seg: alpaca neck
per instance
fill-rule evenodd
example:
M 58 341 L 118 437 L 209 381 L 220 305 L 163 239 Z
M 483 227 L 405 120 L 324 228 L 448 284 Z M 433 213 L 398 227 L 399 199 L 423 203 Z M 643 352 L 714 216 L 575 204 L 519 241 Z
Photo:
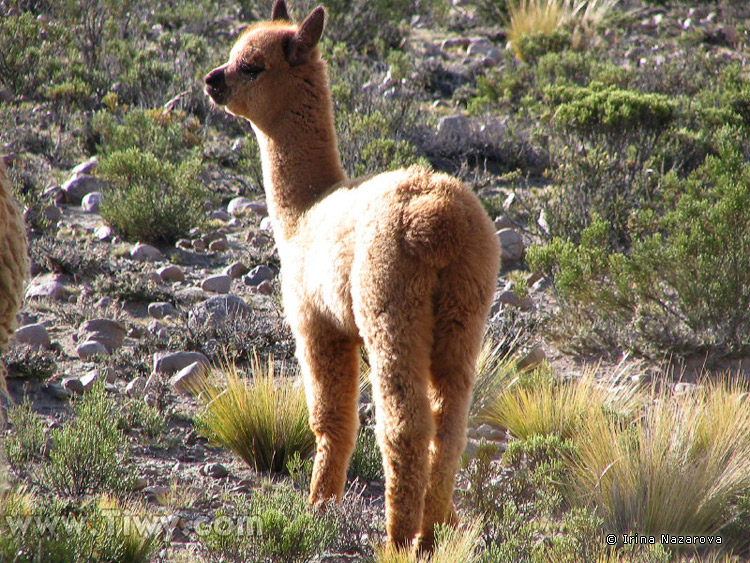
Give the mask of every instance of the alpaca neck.
M 297 100 L 295 106 L 288 109 L 269 132 L 253 126 L 260 145 L 265 188 L 269 210 L 277 235 L 287 239 L 293 235 L 302 216 L 329 191 L 331 186 L 346 179 L 340 160 L 334 126 L 330 95 L 326 87 L 324 96 L 303 90 Z

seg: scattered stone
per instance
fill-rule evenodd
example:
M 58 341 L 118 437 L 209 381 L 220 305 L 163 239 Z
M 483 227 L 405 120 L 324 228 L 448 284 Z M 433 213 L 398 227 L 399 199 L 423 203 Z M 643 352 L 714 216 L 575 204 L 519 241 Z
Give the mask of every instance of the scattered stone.
M 138 376 L 132 380 L 126 385 L 125 390 L 125 394 L 129 396 L 140 394 L 145 389 L 146 383 L 146 379 L 142 376 Z
M 112 239 L 114 233 L 112 229 L 108 226 L 100 226 L 95 229 L 94 234 L 95 238 L 101 241 L 108 241 Z
M 490 441 L 500 441 L 505 440 L 507 436 L 505 431 L 493 427 L 488 424 L 481 424 L 476 430 L 477 436 L 482 439 Z
M 56 224 L 62 219 L 63 213 L 62 209 L 56 205 L 49 205 L 44 208 L 43 213 L 43 217 L 51 223 Z
M 123 324 L 117 321 L 103 318 L 89 320 L 85 322 L 79 327 L 78 336 L 80 341 L 95 341 L 101 343 L 107 350 L 110 353 L 122 346 L 127 330 Z
M 208 277 L 201 282 L 200 286 L 204 291 L 225 294 L 230 292 L 232 279 L 229 275 L 220 274 Z
M 207 247 L 207 243 L 201 239 L 197 239 L 192 241 L 192 248 L 196 251 L 200 252 L 205 251 Z
M 155 395 L 151 393 L 147 393 L 144 397 L 144 401 L 147 405 L 151 407 L 155 407 L 158 403 L 158 399 Z
M 157 319 L 161 319 L 167 316 L 171 315 L 175 315 L 177 311 L 174 306 L 170 303 L 166 302 L 153 302 L 148 305 L 148 314 L 153 318 Z
M 62 387 L 66 390 L 72 394 L 74 393 L 79 395 L 83 394 L 85 389 L 83 383 L 77 378 L 66 378 L 62 380 Z
M 229 221 L 232 217 L 230 214 L 223 210 L 215 210 L 211 212 L 210 217 L 213 219 L 217 219 L 223 221 Z
M 223 478 L 228 476 L 229 472 L 227 468 L 223 465 L 219 463 L 208 463 L 200 469 L 201 474 L 215 478 Z
M 97 166 L 99 161 L 97 156 L 92 156 L 92 157 L 74 167 L 71 171 L 71 175 L 82 174 L 90 174 Z
M 163 374 L 172 374 L 179 371 L 195 362 L 199 362 L 209 366 L 209 359 L 203 354 L 199 352 L 194 352 L 180 351 L 176 352 L 162 351 L 154 354 L 153 359 L 154 364 L 153 369 L 154 373 Z
M 98 212 L 101 203 L 103 199 L 103 194 L 100 192 L 92 192 L 83 197 L 81 204 L 81 207 L 84 212 L 90 213 L 94 213 Z
M 96 381 L 100 378 L 101 373 L 97 368 L 88 372 L 79 378 L 79 380 L 82 385 L 84 390 L 87 391 L 91 389 Z
M 229 246 L 228 240 L 225 238 L 221 238 L 211 242 L 209 245 L 209 250 L 216 252 L 226 250 Z
M 259 227 L 261 231 L 265 231 L 271 233 L 273 230 L 273 226 L 270 217 L 264 217 L 261 221 Z
M 31 282 L 25 293 L 25 299 L 29 300 L 31 299 L 48 298 L 56 300 L 62 300 L 66 298 L 68 293 L 64 285 L 55 279 L 46 278 L 40 278 Z
M 501 260 L 505 263 L 516 263 L 522 259 L 524 251 L 524 244 L 521 235 L 513 229 L 509 228 L 498 230 L 497 235 L 499 237 L 501 248 L 500 252 Z
M 68 400 L 72 396 L 72 392 L 71 392 L 66 389 L 61 385 L 57 383 L 51 382 L 42 388 L 46 391 L 56 399 L 63 401 Z
M 188 250 L 192 249 L 192 243 L 193 242 L 188 239 L 179 239 L 176 243 L 175 245 L 176 247 L 184 250 Z
M 143 489 L 143 492 L 149 500 L 162 504 L 166 501 L 166 498 L 169 491 L 168 487 L 159 485 L 152 485 Z
M 88 194 L 94 192 L 104 192 L 107 184 L 104 180 L 94 177 L 84 173 L 74 174 L 60 187 L 66 196 L 66 200 L 71 203 L 77 205 L 81 203 L 83 198 Z
M 101 342 L 95 341 L 87 341 L 77 346 L 76 350 L 79 358 L 85 361 L 98 356 L 107 356 L 110 354 L 106 347 Z
M 508 228 L 512 228 L 515 226 L 511 219 L 508 216 L 502 215 L 495 218 L 494 221 L 495 229 L 499 231 Z
M 270 267 L 263 265 L 259 265 L 252 269 L 243 279 L 245 285 L 254 286 L 259 286 L 263 281 L 271 280 L 274 276 L 274 272 Z
M 271 295 L 273 292 L 273 286 L 268 280 L 262 282 L 257 286 L 257 290 L 259 294 L 266 295 Z
M 268 213 L 266 204 L 262 202 L 257 202 L 244 197 L 238 197 L 231 200 L 228 205 L 227 208 L 228 213 L 236 217 L 246 216 L 252 213 L 258 216 L 263 217 L 267 216 Z
M 222 295 L 209 298 L 192 309 L 189 315 L 191 319 L 200 320 L 204 322 L 216 322 L 230 316 L 247 315 L 251 315 L 251 308 L 240 297 L 233 295 Z
M 162 259 L 163 255 L 161 251 L 153 246 L 142 243 L 137 243 L 131 250 L 130 254 L 133 259 L 140 261 L 153 261 Z
M 191 394 L 200 384 L 205 379 L 206 373 L 206 364 L 199 362 L 195 362 L 182 369 L 176 374 L 170 378 L 169 382 L 175 391 L 181 394 Z
M 444 54 L 448 49 L 458 48 L 463 48 L 467 47 L 470 43 L 470 39 L 462 37 L 460 38 L 450 38 L 443 40 L 441 44 L 440 49 Z
M 492 317 L 499 312 L 504 306 L 514 307 L 519 309 L 526 310 L 532 306 L 532 302 L 527 298 L 520 298 L 512 290 L 506 290 L 496 293 L 490 313 Z
M 546 359 L 546 355 L 543 350 L 539 345 L 536 345 L 519 361 L 517 366 L 519 370 L 532 369 L 542 364 Z
M 14 334 L 15 341 L 33 348 L 44 350 L 49 349 L 51 342 L 49 334 L 45 326 L 39 323 L 35 323 L 24 326 L 17 329 Z
M 436 137 L 436 141 L 438 145 L 445 148 L 450 151 L 457 147 L 464 146 L 467 139 L 472 138 L 472 129 L 470 121 L 466 116 L 460 115 L 454 115 L 452 116 L 446 116 L 441 118 L 438 123 Z
M 223 273 L 228 276 L 234 279 L 242 276 L 247 273 L 249 269 L 246 265 L 238 261 L 234 262 L 225 268 Z
M 132 490 L 135 491 L 140 491 L 144 489 L 148 486 L 148 479 L 143 476 L 139 476 L 134 479 L 132 483 L 133 483 Z
M 13 100 L 15 96 L 14 95 L 10 90 L 6 89 L 0 89 L 0 102 L 6 103 L 11 101 Z
M 185 280 L 185 275 L 183 271 L 179 266 L 174 265 L 171 265 L 160 268 L 157 273 L 161 280 L 167 282 L 181 282 Z

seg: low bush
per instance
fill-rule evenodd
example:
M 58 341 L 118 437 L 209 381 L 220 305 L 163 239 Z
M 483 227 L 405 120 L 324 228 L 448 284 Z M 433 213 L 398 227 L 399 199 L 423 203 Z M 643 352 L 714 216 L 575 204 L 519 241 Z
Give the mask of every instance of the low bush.
M 72 418 L 61 427 L 51 432 L 52 447 L 49 456 L 49 462 L 44 467 L 44 474 L 53 490 L 66 495 L 74 496 L 112 492 L 117 493 L 131 489 L 132 468 L 127 465 L 126 441 L 121 431 L 114 422 L 119 416 L 116 406 L 107 396 L 103 385 L 95 385 L 94 389 L 88 392 L 74 405 Z
M 13 429 L 13 433 L 5 438 L 4 442 L 7 459 L 10 464 L 17 468 L 24 468 L 28 462 L 41 459 L 46 441 L 44 421 L 33 409 L 31 404 L 26 399 L 22 404 L 8 408 L 7 419 Z
M 384 477 L 381 454 L 377 443 L 374 428 L 367 426 L 362 426 L 358 434 L 354 452 L 352 454 L 348 470 L 348 475 L 350 479 L 358 478 L 365 481 L 382 480 Z
M 726 130 L 719 156 L 709 156 L 703 165 L 683 181 L 673 174 L 665 179 L 664 190 L 676 202 L 675 208 L 660 217 L 652 211 L 644 210 L 629 217 L 629 232 L 634 240 L 630 253 L 615 252 L 611 246 L 610 224 L 598 217 L 584 230 L 579 244 L 558 237 L 547 245 L 528 248 L 527 260 L 532 270 L 554 277 L 554 287 L 562 305 L 557 324 L 568 337 L 575 331 L 589 339 L 591 334 L 603 342 L 648 353 L 655 345 L 677 351 L 701 348 L 724 352 L 741 352 L 749 345 L 750 265 L 750 170 L 734 140 L 733 130 Z
M 250 365 L 251 379 L 243 378 L 234 366 L 229 366 L 225 371 L 225 381 L 223 385 L 211 383 L 211 376 L 199 387 L 204 404 L 203 411 L 196 420 L 199 431 L 215 442 L 228 448 L 257 471 L 286 472 L 288 461 L 297 453 L 304 460 L 313 453 L 315 443 L 313 434 L 309 427 L 305 393 L 299 381 L 277 377 L 272 358 L 264 364 L 256 355 Z
M 195 160 L 187 160 L 176 165 L 158 158 L 151 153 L 132 148 L 121 152 L 114 152 L 102 160 L 98 169 L 100 174 L 109 181 L 110 187 L 105 191 L 101 211 L 102 217 L 115 231 L 128 240 L 147 242 L 173 242 L 205 221 L 205 206 L 209 198 L 209 193 L 199 180 L 200 163 Z

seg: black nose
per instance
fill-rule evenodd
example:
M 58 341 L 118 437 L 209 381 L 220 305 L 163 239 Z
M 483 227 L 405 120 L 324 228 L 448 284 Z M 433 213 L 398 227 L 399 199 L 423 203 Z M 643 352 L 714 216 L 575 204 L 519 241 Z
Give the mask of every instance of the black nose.
M 218 89 L 225 87 L 225 73 L 223 68 L 216 68 L 206 75 L 204 79 L 206 84 L 210 87 Z

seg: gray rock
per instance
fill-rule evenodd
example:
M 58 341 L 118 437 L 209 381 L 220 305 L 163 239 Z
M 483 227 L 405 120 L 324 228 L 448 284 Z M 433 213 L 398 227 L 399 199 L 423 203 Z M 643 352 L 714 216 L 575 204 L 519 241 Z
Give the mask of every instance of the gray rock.
M 72 175 L 61 187 L 62 191 L 66 194 L 66 198 L 70 203 L 78 205 L 87 194 L 94 192 L 104 192 L 107 184 L 104 180 L 82 173 Z
M 184 351 L 172 352 L 166 351 L 155 353 L 153 358 L 154 362 L 153 371 L 159 374 L 172 374 L 179 371 L 195 362 L 203 363 L 208 366 L 209 362 L 208 358 L 203 354 L 199 352 L 190 352 Z
M 62 209 L 56 205 L 49 205 L 44 208 L 43 213 L 44 217 L 51 223 L 56 224 L 62 219 L 63 213 Z
M 273 292 L 273 285 L 267 280 L 262 282 L 257 286 L 257 290 L 259 294 L 266 295 L 271 295 Z
M 101 192 L 92 192 L 82 197 L 81 207 L 84 212 L 90 213 L 94 213 L 98 212 L 101 203 L 103 199 L 103 196 Z
M 209 245 L 209 250 L 216 252 L 225 250 L 230 246 L 226 238 L 219 238 L 221 239 L 213 240 Z
M 161 319 L 169 315 L 174 315 L 178 312 L 171 303 L 165 302 L 153 302 L 148 305 L 148 314 L 153 318 L 157 319 Z
M 500 252 L 502 261 L 506 263 L 514 263 L 520 261 L 523 256 L 524 250 L 524 244 L 521 236 L 515 229 L 507 228 L 497 232 L 497 236 L 499 237 L 501 248 Z
M 204 291 L 225 294 L 230 291 L 232 278 L 228 275 L 221 274 L 208 277 L 201 282 L 200 286 Z
M 97 341 L 86 341 L 79 345 L 78 345 L 76 350 L 79 358 L 85 361 L 98 356 L 108 356 L 110 353 L 102 343 Z
M 181 282 L 185 280 L 185 275 L 183 271 L 179 266 L 173 265 L 168 265 L 157 270 L 157 274 L 163 281 L 168 282 Z
M 267 266 L 263 265 L 259 265 L 252 269 L 243 279 L 244 285 L 254 286 L 258 286 L 264 281 L 271 280 L 274 276 L 273 270 Z
M 208 463 L 202 467 L 200 471 L 203 475 L 209 476 L 215 478 L 223 478 L 228 476 L 229 472 L 226 467 L 219 463 Z
M 153 246 L 147 244 L 137 243 L 131 250 L 130 254 L 133 259 L 140 261 L 153 261 L 162 259 L 163 255 L 161 251 Z
M 247 266 L 241 262 L 234 262 L 226 267 L 223 272 L 226 275 L 232 278 L 238 278 L 246 274 L 249 270 Z
M 140 491 L 145 489 L 148 485 L 148 479 L 144 476 L 139 476 L 133 480 L 132 485 L 132 491 Z
M 192 249 L 192 242 L 188 239 L 179 239 L 175 244 L 176 247 L 184 250 L 188 250 Z
M 192 241 L 192 248 L 197 251 L 200 252 L 205 251 L 207 247 L 207 243 L 203 240 L 201 239 L 197 239 Z
M 169 487 L 158 485 L 152 485 L 143 489 L 143 492 L 149 500 L 154 501 L 159 503 L 163 503 L 169 491 Z
M 696 392 L 700 389 L 699 385 L 693 383 L 683 382 L 679 382 L 674 385 L 673 391 L 675 395 L 683 395 L 692 394 Z
M 515 226 L 511 219 L 508 216 L 502 215 L 495 218 L 494 221 L 495 229 L 500 230 L 507 228 L 512 228 Z
M 484 439 L 490 441 L 500 441 L 505 440 L 507 436 L 505 431 L 493 427 L 488 424 L 483 424 L 478 427 L 476 431 L 479 438 Z
M 543 363 L 546 359 L 546 355 L 543 350 L 539 345 L 535 345 L 517 364 L 519 370 L 528 369 L 532 369 Z
M 268 214 L 266 203 L 253 201 L 248 198 L 242 197 L 238 197 L 231 200 L 228 205 L 227 208 L 228 213 L 236 217 L 246 216 L 252 214 L 263 217 Z
M 486 56 L 494 47 L 488 39 L 484 38 L 477 39 L 471 40 L 469 47 L 468 45 L 467 54 L 470 55 L 477 55 Z
M 66 378 L 62 380 L 62 387 L 68 391 L 72 394 L 74 393 L 80 395 L 84 394 L 84 386 L 80 379 L 76 378 Z
M 99 161 L 97 156 L 92 156 L 92 157 L 74 167 L 71 171 L 71 175 L 82 174 L 90 174 L 97 166 Z
M 270 233 L 273 232 L 273 225 L 271 220 L 270 217 L 264 217 L 261 221 L 259 226 L 260 230 L 265 231 Z
M 205 380 L 207 369 L 206 364 L 199 362 L 195 362 L 182 369 L 176 374 L 170 378 L 169 382 L 175 391 L 181 394 L 192 394 L 194 390 L 200 386 L 201 382 Z
M 223 210 L 215 210 L 210 213 L 210 217 L 213 219 L 217 219 L 223 221 L 229 221 L 232 217 L 230 214 Z
M 199 320 L 205 322 L 215 322 L 231 316 L 244 315 L 251 315 L 252 311 L 245 301 L 234 295 L 223 295 L 210 298 L 204 301 L 192 309 L 189 315 L 191 319 Z
M 143 376 L 139 376 L 128 382 L 125 388 L 125 394 L 129 396 L 137 395 L 141 393 L 145 388 L 147 380 Z
M 100 226 L 95 229 L 94 234 L 97 239 L 101 241 L 108 241 L 112 239 L 114 233 L 112 229 L 108 226 Z
M 439 120 L 437 128 L 437 143 L 441 146 L 446 147 L 450 150 L 463 145 L 473 136 L 472 128 L 470 120 L 465 116 L 462 115 L 444 116 Z
M 45 350 L 50 347 L 51 342 L 49 334 L 46 328 L 43 324 L 30 324 L 17 329 L 14 334 L 14 340 L 22 344 L 35 348 Z
M 100 379 L 101 373 L 99 369 L 95 369 L 88 372 L 79 378 L 79 380 L 82 385 L 84 390 L 87 391 L 91 389 L 96 381 Z
M 57 300 L 62 300 L 66 298 L 68 294 L 67 290 L 64 285 L 54 278 L 43 277 L 31 282 L 26 291 L 25 296 L 27 300 L 33 299 L 46 298 Z
M 100 318 L 90 320 L 85 322 L 79 327 L 78 332 L 79 341 L 95 341 L 101 343 L 107 350 L 110 353 L 122 346 L 125 337 L 127 333 L 126 327 L 120 322 L 109 319 Z
M 52 382 L 42 388 L 53 397 L 58 400 L 64 401 L 69 399 L 72 395 L 72 393 L 66 389 L 60 384 Z

